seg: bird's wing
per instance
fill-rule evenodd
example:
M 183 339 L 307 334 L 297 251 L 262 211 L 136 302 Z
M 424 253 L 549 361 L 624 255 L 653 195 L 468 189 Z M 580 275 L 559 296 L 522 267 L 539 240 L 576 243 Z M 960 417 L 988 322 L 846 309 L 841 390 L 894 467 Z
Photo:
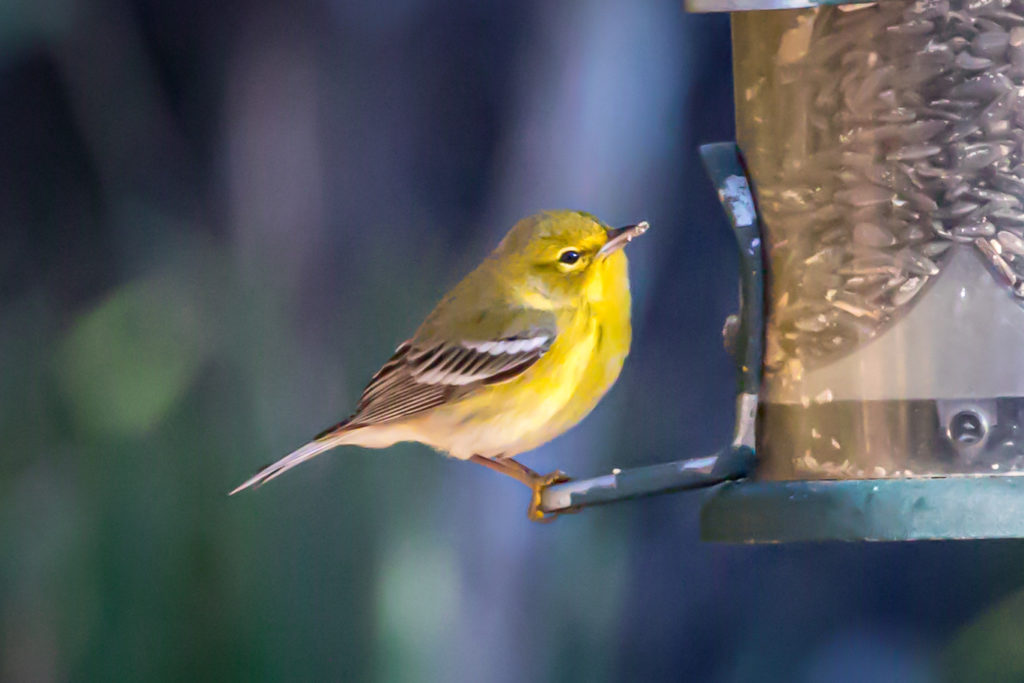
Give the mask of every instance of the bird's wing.
M 429 410 L 452 400 L 463 397 L 485 386 L 511 380 L 525 371 L 544 355 L 556 337 L 554 315 L 518 316 L 498 333 L 480 338 L 434 340 L 413 338 L 399 346 L 389 361 L 375 374 L 364 391 L 354 415 L 343 423 L 324 432 L 320 437 L 342 428 L 355 428 L 403 419 Z

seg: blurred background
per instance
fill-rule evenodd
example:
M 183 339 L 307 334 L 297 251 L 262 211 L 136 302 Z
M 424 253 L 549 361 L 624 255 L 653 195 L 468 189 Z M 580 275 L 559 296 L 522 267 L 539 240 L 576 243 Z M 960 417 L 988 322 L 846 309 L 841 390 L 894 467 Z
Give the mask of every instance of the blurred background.
M 445 292 L 521 217 L 542 208 L 585 208 L 613 225 L 649 219 L 654 229 L 630 249 L 635 297 L 635 347 L 616 388 L 580 427 L 523 459 L 541 472 L 557 467 L 577 476 L 708 453 L 731 437 L 734 379 L 718 333 L 737 296 L 733 242 L 695 151 L 699 143 L 733 138 L 727 17 L 686 15 L 677 1 L 582 0 L 578 2 L 270 0 L 7 0 L 0 4 L 0 648 L 0 680 L 172 680 L 518 681 L 527 680 L 855 681 L 1024 680 L 1024 544 L 1013 542 L 730 547 L 700 543 L 697 526 L 702 493 L 681 494 L 596 509 L 542 527 L 526 521 L 527 492 L 515 482 L 409 444 L 383 451 L 341 450 L 305 465 L 260 490 L 228 499 L 227 490 L 350 412 L 364 383 Z

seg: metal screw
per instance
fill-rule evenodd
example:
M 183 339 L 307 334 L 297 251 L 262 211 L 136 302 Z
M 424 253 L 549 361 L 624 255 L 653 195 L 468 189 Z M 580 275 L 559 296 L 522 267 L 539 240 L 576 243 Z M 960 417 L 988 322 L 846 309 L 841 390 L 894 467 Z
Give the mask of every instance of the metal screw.
M 976 444 L 984 438 L 986 430 L 985 422 L 977 413 L 968 410 L 957 413 L 950 420 L 948 431 L 951 440 L 964 445 Z

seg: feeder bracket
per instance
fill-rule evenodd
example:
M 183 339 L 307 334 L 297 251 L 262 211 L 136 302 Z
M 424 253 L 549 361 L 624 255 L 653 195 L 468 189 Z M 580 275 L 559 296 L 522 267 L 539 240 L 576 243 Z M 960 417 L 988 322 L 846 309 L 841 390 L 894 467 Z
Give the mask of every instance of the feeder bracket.
M 542 492 L 540 508 L 546 513 L 557 514 L 628 499 L 678 491 L 703 488 L 747 477 L 755 469 L 755 424 L 761 379 L 764 320 L 764 271 L 761 234 L 753 196 L 737 145 L 731 141 L 701 146 L 700 154 L 717 191 L 740 249 L 740 306 L 737 329 L 731 341 L 732 351 L 737 364 L 738 392 L 733 443 L 713 455 L 612 472 L 607 475 L 549 486 Z

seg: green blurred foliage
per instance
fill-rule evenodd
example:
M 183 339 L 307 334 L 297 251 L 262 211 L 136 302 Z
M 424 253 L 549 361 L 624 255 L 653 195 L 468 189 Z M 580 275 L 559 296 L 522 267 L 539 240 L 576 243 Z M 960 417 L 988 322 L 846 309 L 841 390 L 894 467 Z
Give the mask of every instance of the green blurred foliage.
M 953 637 L 944 654 L 944 665 L 945 679 L 949 681 L 975 681 L 979 683 L 1010 683 L 1024 681 L 1024 591 L 1018 591 L 997 602 L 968 623 Z
M 209 352 L 212 316 L 201 308 L 200 292 L 168 277 L 156 277 L 126 284 L 90 310 L 81 313 L 57 353 L 56 369 L 57 379 L 77 427 L 84 431 L 116 437 L 140 436 L 146 433 L 180 401 L 198 374 Z

